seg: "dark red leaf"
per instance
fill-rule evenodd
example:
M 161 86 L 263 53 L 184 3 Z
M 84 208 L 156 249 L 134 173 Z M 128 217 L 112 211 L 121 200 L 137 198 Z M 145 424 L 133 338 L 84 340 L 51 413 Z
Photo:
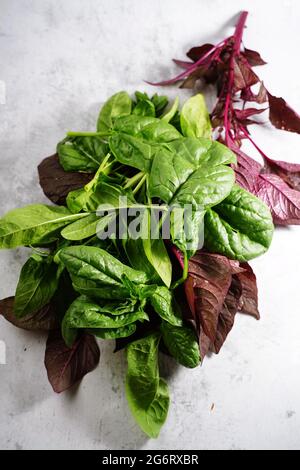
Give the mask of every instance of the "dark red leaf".
M 200 59 L 212 49 L 213 49 L 214 46 L 211 44 L 205 44 L 203 45 L 198 47 L 194 47 L 189 50 L 186 55 L 189 58 L 194 62 L 196 62 Z
M 256 277 L 251 267 L 248 263 L 244 263 L 240 266 L 244 268 L 244 272 L 240 273 L 236 276 L 241 284 L 241 295 L 239 303 L 238 310 L 244 313 L 252 316 L 259 320 L 260 316 L 258 308 L 258 291 Z
M 253 92 L 249 86 L 241 91 L 241 98 L 242 100 L 248 102 L 255 102 L 259 104 L 262 104 L 268 101 L 267 92 L 267 91 L 263 83 L 261 81 L 259 90 L 257 94 L 253 93 Z
M 249 108 L 248 108 L 240 110 L 238 109 L 235 110 L 235 114 L 238 120 L 242 121 L 249 118 L 249 117 L 263 113 L 267 109 Z
M 271 122 L 275 127 L 279 129 L 284 130 L 291 132 L 300 133 L 300 117 L 286 102 L 283 98 L 279 98 L 272 95 L 271 93 L 267 92 L 269 101 L 269 118 Z
M 232 318 L 238 310 L 239 305 L 242 292 L 242 285 L 239 277 L 243 272 L 247 272 L 247 265 L 242 266 L 238 261 L 231 260 L 221 255 L 198 251 L 189 262 L 189 275 L 184 287 L 185 292 L 188 305 L 184 309 L 181 304 L 184 319 L 194 328 L 198 336 L 201 358 L 203 359 L 209 350 L 218 351 L 225 340 L 233 324 Z M 172 251 L 183 266 L 183 257 L 181 252 L 173 246 Z M 183 294 L 181 291 L 178 295 L 183 299 Z
M 216 337 L 214 342 L 212 346 L 212 350 L 217 354 L 219 353 L 224 343 L 234 324 L 235 316 L 238 310 L 240 299 L 242 292 L 242 287 L 240 282 L 237 276 L 234 276 L 231 283 L 229 290 L 227 294 L 221 311 L 219 316 Z
M 199 66 L 195 71 L 190 74 L 189 75 L 182 83 L 179 88 L 188 89 L 193 89 L 196 85 L 197 81 L 202 80 L 204 81 L 204 79 L 207 68 L 206 66 Z
M 14 313 L 14 297 L 10 297 L 0 301 L 0 315 L 3 315 L 4 318 L 15 326 L 27 330 L 34 330 L 47 331 L 57 329 L 59 326 L 59 322 L 58 317 L 56 314 L 54 306 L 50 303 L 45 306 L 38 311 L 32 314 L 26 316 L 22 318 L 17 318 Z
M 247 61 L 243 56 L 239 55 L 234 58 L 234 86 L 236 91 L 241 90 L 245 88 L 250 87 L 260 81 L 257 75 L 253 71 Z
M 289 163 L 282 161 L 276 161 L 265 157 L 265 162 L 264 173 L 274 173 L 278 175 L 282 179 L 293 189 L 300 191 L 300 164 L 293 163 Z
M 228 335 L 233 327 L 236 313 L 242 309 L 242 311 L 259 319 L 259 314 L 257 308 L 257 294 L 256 277 L 248 263 L 244 263 L 240 266 L 244 269 L 244 271 L 233 276 L 231 284 L 226 296 L 221 310 L 218 317 L 218 322 L 215 340 L 212 343 L 210 339 L 201 328 L 199 339 L 200 352 L 202 360 L 205 357 L 209 350 L 217 354 L 219 353 Z
M 86 374 L 90 372 L 98 365 L 100 356 L 100 350 L 94 336 L 84 333 L 80 337 L 71 349 L 67 347 L 62 337 L 60 330 L 56 330 L 49 333 L 45 354 L 45 368 L 46 366 L 49 381 L 56 393 L 60 393 L 68 389 L 83 378 Z
M 257 196 L 261 198 L 269 207 L 273 216 L 274 223 L 281 225 L 300 225 L 300 192 L 293 190 L 278 176 L 274 174 L 261 174 L 257 180 L 256 191 Z
M 213 84 L 217 82 L 219 75 L 219 70 L 220 66 L 217 64 L 210 64 L 198 66 L 196 70 L 190 74 L 183 82 L 180 86 L 180 88 L 185 88 L 190 89 L 194 88 L 199 80 L 206 84 Z
M 199 334 L 201 327 L 210 340 L 214 342 L 216 334 L 218 322 L 218 317 L 232 280 L 232 267 L 228 259 L 224 256 L 199 252 L 189 260 L 189 275 L 185 285 L 187 300 L 192 313 L 193 313 Z
M 233 166 L 236 176 L 236 182 L 242 187 L 250 192 L 255 192 L 256 185 L 258 177 L 261 171 L 262 167 L 259 163 L 244 153 L 241 149 L 235 147 L 232 149 L 237 155 L 237 165 Z
M 211 340 L 205 334 L 202 329 L 201 329 L 199 337 L 199 347 L 201 360 L 203 361 L 203 360 L 207 354 L 211 349 L 211 344 L 212 346 Z
M 246 59 L 251 66 L 256 66 L 265 65 L 266 63 L 261 57 L 259 53 L 257 51 L 245 48 L 242 54 Z
M 58 155 L 56 154 L 43 160 L 38 167 L 40 183 L 44 193 L 53 203 L 60 205 L 64 205 L 66 201 L 66 197 L 70 191 L 72 191 L 84 186 L 86 184 L 93 178 L 92 174 L 77 172 L 67 172 L 60 166 Z

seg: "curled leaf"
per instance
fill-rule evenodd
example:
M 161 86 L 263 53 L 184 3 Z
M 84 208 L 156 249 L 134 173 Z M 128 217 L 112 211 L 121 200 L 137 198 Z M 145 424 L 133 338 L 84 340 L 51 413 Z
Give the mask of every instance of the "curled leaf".
M 275 127 L 279 129 L 284 130 L 291 132 L 300 133 L 300 118 L 299 114 L 294 111 L 286 102 L 283 98 L 279 98 L 273 95 L 268 91 L 269 109 L 269 118 L 271 122 Z
M 246 89 L 244 88 L 250 87 L 254 85 L 259 82 L 259 78 L 253 71 L 250 66 L 248 62 L 242 55 L 237 55 L 234 60 L 234 85 L 236 91 Z
M 206 53 L 210 51 L 215 47 L 211 44 L 208 43 L 201 46 L 191 48 L 187 53 L 187 57 L 191 59 L 192 61 L 196 62 L 202 58 Z
M 262 58 L 260 54 L 257 51 L 245 48 L 242 54 L 247 60 L 250 65 L 252 66 L 256 66 L 265 65 L 266 63 Z

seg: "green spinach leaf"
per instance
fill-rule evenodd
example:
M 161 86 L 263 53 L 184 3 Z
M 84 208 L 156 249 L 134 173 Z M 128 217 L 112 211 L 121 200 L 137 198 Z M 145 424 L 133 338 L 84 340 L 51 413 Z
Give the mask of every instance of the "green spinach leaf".
M 188 258 L 194 255 L 198 249 L 202 248 L 204 240 L 204 222 L 205 210 L 193 210 L 192 207 L 189 215 L 186 209 L 185 213 L 183 210 L 179 211 L 177 207 L 177 211 L 171 215 L 171 235 L 173 242 L 181 251 L 186 253 Z
M 59 207 L 37 204 L 27 206 L 23 208 L 12 210 L 0 219 L 0 248 L 14 248 L 20 246 L 47 244 L 56 241 L 59 237 L 60 230 L 65 226 L 79 219 L 87 216 L 89 214 L 71 214 L 67 208 L 63 207 Z
M 155 117 L 156 115 L 155 107 L 153 103 L 148 99 L 147 101 L 146 99 L 138 102 L 134 108 L 133 112 L 131 113 L 134 115 L 144 116 L 148 116 Z
M 206 105 L 205 100 L 202 94 L 197 94 L 186 101 L 182 108 L 180 117 L 181 127 L 183 134 L 187 137 L 194 137 L 198 138 L 203 137 L 210 139 L 212 134 L 212 128 L 208 111 Z
M 109 279 L 109 283 L 103 283 L 87 279 L 87 278 L 79 276 L 73 273 L 70 273 L 73 289 L 77 292 L 83 295 L 98 299 L 124 299 L 128 298 L 129 292 L 127 287 L 123 283 L 115 281 L 116 280 Z
M 153 283 L 159 282 L 160 278 L 156 271 L 154 269 L 152 265 L 149 261 L 144 251 L 143 241 L 142 238 L 134 239 L 129 237 L 123 240 L 123 246 L 131 266 L 135 269 L 146 272 L 149 278 Z
M 173 205 L 177 204 L 181 207 L 185 204 L 191 204 L 196 207 L 208 208 L 221 202 L 230 192 L 235 180 L 233 169 L 226 165 L 236 162 L 236 157 L 228 148 L 217 142 L 212 142 L 208 139 L 182 138 L 170 143 L 166 145 L 166 150 L 162 159 L 158 153 L 154 158 L 149 179 L 149 191 L 151 197 L 157 197 L 165 202 Z
M 75 241 L 80 241 L 93 236 L 106 229 L 108 225 L 113 219 L 115 216 L 112 214 L 100 218 L 94 213 L 90 213 L 86 218 L 80 219 L 69 225 L 64 228 L 61 233 L 62 237 L 68 240 Z
M 114 131 L 109 140 L 109 144 L 111 151 L 117 160 L 122 163 L 139 169 L 142 171 L 149 172 L 151 167 L 152 161 L 156 153 L 163 157 L 164 149 L 163 144 L 172 141 L 181 137 L 178 131 L 171 125 L 159 119 L 147 117 L 132 116 L 125 118 L 118 119 L 115 124 Z
M 262 201 L 239 186 L 235 185 L 230 194 L 222 203 L 207 212 L 205 219 L 205 246 L 211 251 L 219 253 L 240 261 L 247 261 L 261 255 L 266 252 L 271 243 L 274 230 L 271 213 L 268 208 Z
M 127 325 L 121 328 L 110 328 L 92 329 L 88 330 L 88 332 L 95 335 L 96 337 L 107 340 L 114 339 L 126 338 L 134 334 L 137 328 L 135 323 Z
M 161 428 L 167 417 L 170 399 L 169 398 L 168 387 L 165 381 L 159 377 L 158 358 L 158 348 L 160 339 L 160 335 L 155 333 L 130 344 L 127 348 L 127 352 L 128 370 L 126 380 L 126 394 L 130 410 L 142 430 L 150 437 L 154 438 L 158 437 Z
M 170 123 L 175 116 L 178 110 L 179 103 L 179 99 L 180 98 L 176 97 L 172 106 L 161 118 L 164 121 Z
M 177 361 L 180 364 L 186 367 L 190 368 L 194 368 L 199 365 L 201 360 L 198 342 L 194 331 L 189 328 L 185 326 L 180 327 L 171 325 L 166 322 L 162 322 L 161 327 L 161 331 L 163 336 L 163 340 L 167 348 L 171 354 Z
M 97 127 L 98 132 L 110 132 L 114 124 L 114 120 L 119 117 L 129 115 L 131 114 L 132 105 L 132 101 L 130 97 L 127 92 L 123 91 L 115 94 L 103 105 L 98 118 Z
M 170 324 L 176 326 L 182 326 L 182 320 L 179 308 L 177 304 L 172 291 L 163 286 L 156 287 L 155 293 L 150 297 L 150 301 L 152 306 L 158 315 L 164 320 Z
M 73 171 L 96 172 L 109 150 L 107 143 L 103 142 L 99 136 L 77 136 L 75 137 L 67 137 L 57 145 L 57 152 L 59 156 L 59 160 L 61 165 L 65 171 Z
M 16 317 L 20 318 L 39 310 L 47 304 L 49 303 L 57 289 L 59 280 L 60 271 L 54 262 L 52 256 L 47 256 L 47 257 L 34 254 L 27 261 L 22 268 L 15 296 L 14 309 Z
M 136 90 L 135 95 L 137 100 L 137 104 L 144 101 L 151 101 L 151 103 L 153 103 L 155 111 L 155 115 L 153 116 L 159 117 L 161 116 L 168 103 L 168 99 L 167 97 L 162 95 L 154 94 L 151 99 L 149 97 L 147 93 L 143 93 Z
M 125 190 L 120 186 L 116 184 L 111 184 L 110 182 L 106 182 L 104 177 L 100 175 L 98 178 L 95 177 L 91 184 L 87 185 L 83 188 L 70 192 L 67 198 L 67 203 L 68 207 L 73 213 L 77 213 L 81 211 L 89 212 L 96 211 L 100 205 L 106 205 L 118 208 L 119 206 L 121 197 L 127 197 L 127 204 L 134 204 L 135 202 L 134 198 L 130 189 Z
M 118 287 L 122 286 L 122 278 L 125 276 L 132 282 L 136 284 L 147 284 L 149 281 L 148 275 L 144 272 L 138 271 L 122 263 L 110 254 L 100 248 L 85 246 L 78 246 L 63 248 L 59 253 L 59 257 L 62 262 L 67 268 L 71 275 L 77 278 L 82 278 L 88 282 L 88 283 L 93 282 L 100 287 L 105 285 L 109 295 L 109 288 Z
M 168 104 L 168 99 L 167 97 L 163 95 L 158 95 L 157 93 L 152 96 L 151 100 L 153 103 L 155 107 L 156 115 L 156 117 L 160 117 Z
M 118 306 L 115 302 L 112 306 L 109 301 L 107 307 L 103 301 L 100 306 L 87 297 L 83 296 L 80 296 L 72 303 L 65 315 L 62 324 L 62 333 L 67 345 L 70 347 L 74 340 L 75 332 L 69 330 L 74 330 L 83 328 L 88 329 L 107 329 L 122 328 L 138 321 L 148 320 L 148 317 L 139 304 L 135 304 L 135 308 L 132 308 L 134 304 L 129 304 L 125 302 Z M 115 304 L 115 310 L 120 309 L 117 313 L 112 309 Z M 128 305 L 128 310 L 125 309 Z
M 167 287 L 170 287 L 172 279 L 172 265 L 163 240 L 158 232 L 152 233 L 151 228 L 151 214 L 148 209 L 144 214 L 142 221 L 142 243 L 144 252 L 149 262 Z

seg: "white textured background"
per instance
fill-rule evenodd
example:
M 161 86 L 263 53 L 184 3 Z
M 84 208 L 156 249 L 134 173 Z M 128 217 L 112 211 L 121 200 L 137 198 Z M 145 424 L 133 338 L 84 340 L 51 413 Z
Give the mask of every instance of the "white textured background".
M 300 17 L 300 2 L 296 0 L 229 0 L 112 0 L 0 0 L 0 54 L 1 58 L 0 79 L 6 84 L 6 105 L 0 104 L 0 214 L 14 207 L 45 200 L 38 185 L 36 166 L 42 158 L 53 153 L 57 142 L 63 137 L 66 130 L 93 128 L 100 105 L 109 95 L 119 90 L 152 89 L 143 84 L 143 79 L 161 79 L 173 74 L 176 68 L 169 60 L 173 57 L 182 58 L 189 46 L 220 39 L 231 30 L 233 16 L 243 8 L 251 10 L 245 40 L 247 47 L 258 49 L 270 65 L 257 70 L 274 94 L 283 95 L 295 108 L 300 109 L 299 61 Z M 48 384 L 43 364 L 45 338 L 16 329 L 0 318 L 0 339 L 7 343 L 7 365 L 0 365 L 0 447 L 6 449 L 221 449 L 300 449 L 300 331 L 299 290 L 300 228 L 277 229 L 272 247 L 268 254 L 253 263 L 258 276 L 262 320 L 258 323 L 250 318 L 239 316 L 234 329 L 220 355 L 207 360 L 202 368 L 192 371 L 175 367 L 164 361 L 163 372 L 168 375 L 172 396 L 172 403 L 168 420 L 157 441 L 148 440 L 138 429 L 128 411 L 123 390 L 125 364 L 122 354 L 112 355 L 113 343 L 101 345 L 102 354 L 99 368 L 87 376 L 76 391 L 56 397 Z M 253 129 L 256 140 L 272 158 L 300 161 L 300 136 L 267 128 Z M 0 252 L 0 298 L 13 294 L 22 263 L 27 255 L 26 250 Z M 163 90 L 173 96 L 187 94 L 174 88 Z

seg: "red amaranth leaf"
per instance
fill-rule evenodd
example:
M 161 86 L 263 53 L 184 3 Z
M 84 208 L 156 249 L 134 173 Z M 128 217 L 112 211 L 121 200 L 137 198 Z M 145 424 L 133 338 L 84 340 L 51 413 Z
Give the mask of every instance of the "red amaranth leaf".
M 212 44 L 206 43 L 208 44 L 203 44 L 202 46 L 194 47 L 189 50 L 186 55 L 190 59 L 194 62 L 196 62 L 204 56 L 208 52 L 213 49 L 214 46 Z
M 200 67 L 199 67 L 193 72 L 184 80 L 180 86 L 180 88 L 187 89 L 193 89 L 195 86 L 197 81 L 200 80 L 206 81 L 205 76 L 206 78 L 207 70 L 208 70 L 207 66 L 202 66 Z
M 238 307 L 238 310 L 243 313 L 250 315 L 259 320 L 260 316 L 258 308 L 258 291 L 256 277 L 251 267 L 248 263 L 244 263 L 240 266 L 244 268 L 244 271 L 236 276 L 239 281 L 241 285 L 241 295 Z
M 283 98 L 275 97 L 269 92 L 267 92 L 269 101 L 269 118 L 271 122 L 275 127 L 279 129 L 284 130 L 291 132 L 300 133 L 300 117 L 286 102 Z
M 193 313 L 198 330 L 199 335 L 201 327 L 205 333 L 213 343 L 216 335 L 219 314 L 231 283 L 232 279 L 232 268 L 228 259 L 224 256 L 207 253 L 199 252 L 189 260 L 189 275 L 185 285 L 185 289 L 188 303 L 192 313 Z
M 258 77 L 251 68 L 249 64 L 245 58 L 241 55 L 237 55 L 234 59 L 233 63 L 234 69 L 234 86 L 236 91 L 241 90 L 245 88 L 250 87 L 254 85 L 260 81 Z
M 246 59 L 251 66 L 256 66 L 265 65 L 266 63 L 262 58 L 260 54 L 257 51 L 245 48 L 243 52 L 241 53 Z
M 219 316 L 216 337 L 214 342 L 211 346 L 211 349 L 217 354 L 219 353 L 228 335 L 232 329 L 234 324 L 235 316 L 238 311 L 239 302 L 241 297 L 242 291 L 242 287 L 238 277 L 234 276 L 232 280 L 231 284 L 223 304 L 223 306 Z
M 246 102 L 255 102 L 259 104 L 262 104 L 268 101 L 267 91 L 265 87 L 263 82 L 260 82 L 260 87 L 258 93 L 255 94 L 251 89 L 250 87 L 247 87 L 241 91 L 241 99 Z
M 38 169 L 40 185 L 45 195 L 54 203 L 60 205 L 65 205 L 66 197 L 70 191 L 78 189 L 88 183 L 93 178 L 93 174 L 77 172 L 65 172 L 59 162 L 58 154 L 55 154 L 47 158 L 46 158 L 39 164 Z
M 45 368 L 46 366 L 49 381 L 53 389 L 56 393 L 60 393 L 68 389 L 83 378 L 86 374 L 90 372 L 98 365 L 100 356 L 100 350 L 94 336 L 84 333 L 80 336 L 77 342 L 71 348 L 67 347 L 62 337 L 60 330 L 56 330 L 49 333 L 45 354 Z
M 280 225 L 300 225 L 300 192 L 293 190 L 278 176 L 274 174 L 261 174 L 257 180 L 256 191 L 257 196 L 261 198 L 269 207 L 273 216 L 274 223 Z
M 189 260 L 189 275 L 184 287 L 188 305 L 182 309 L 184 318 L 196 331 L 199 341 L 200 355 L 203 360 L 209 350 L 219 352 L 233 325 L 235 316 L 242 304 L 247 313 L 254 315 L 255 299 L 257 300 L 256 277 L 247 262 L 242 264 L 237 261 L 231 260 L 222 255 L 199 251 Z M 183 267 L 183 254 L 176 248 L 172 246 L 172 251 Z M 184 297 L 181 292 L 181 299 Z
M 248 108 L 240 110 L 238 109 L 235 110 L 235 114 L 238 120 L 242 121 L 247 119 L 255 115 L 258 115 L 266 111 L 266 109 L 265 108 L 261 109 L 257 108 Z
M 293 163 L 289 163 L 282 161 L 276 161 L 269 158 L 265 156 L 265 162 L 264 173 L 274 173 L 284 180 L 291 188 L 295 190 L 300 191 L 300 164 Z
M 202 361 L 211 349 L 211 340 L 205 334 L 202 329 L 201 329 L 199 337 L 199 344 L 200 356 Z
M 57 329 L 59 326 L 58 315 L 56 314 L 54 305 L 50 303 L 46 305 L 35 313 L 26 316 L 22 318 L 17 318 L 14 313 L 14 297 L 11 297 L 0 300 L 0 315 L 3 315 L 4 318 L 15 326 L 22 329 L 36 331 L 47 331 Z
M 236 176 L 236 182 L 242 187 L 250 192 L 254 193 L 258 177 L 261 171 L 262 167 L 259 163 L 244 153 L 242 150 L 235 147 L 236 148 L 231 149 L 237 154 L 237 165 L 233 166 Z

